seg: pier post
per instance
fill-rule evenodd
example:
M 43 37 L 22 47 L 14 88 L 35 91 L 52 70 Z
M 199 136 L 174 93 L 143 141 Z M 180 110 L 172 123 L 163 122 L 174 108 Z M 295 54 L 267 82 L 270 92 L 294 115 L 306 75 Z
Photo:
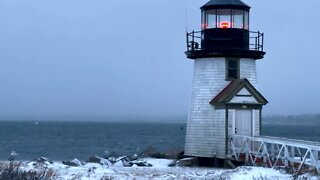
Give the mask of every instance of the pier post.
M 312 166 L 317 169 L 318 172 L 320 168 L 319 165 L 319 154 L 318 154 L 319 152 L 315 150 L 311 150 L 310 153 L 311 166 Z

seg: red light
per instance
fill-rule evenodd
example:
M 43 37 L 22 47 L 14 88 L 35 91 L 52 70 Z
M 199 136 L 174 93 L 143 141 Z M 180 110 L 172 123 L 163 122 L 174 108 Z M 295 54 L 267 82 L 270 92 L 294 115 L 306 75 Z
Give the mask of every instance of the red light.
M 230 28 L 230 23 L 228 22 L 221 22 L 220 24 L 220 28 Z

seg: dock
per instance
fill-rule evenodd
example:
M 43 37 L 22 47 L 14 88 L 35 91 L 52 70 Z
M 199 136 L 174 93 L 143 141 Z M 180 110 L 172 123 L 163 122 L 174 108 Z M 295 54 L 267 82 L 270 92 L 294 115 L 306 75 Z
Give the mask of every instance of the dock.
M 228 153 L 228 157 L 230 160 L 244 162 L 248 165 L 259 166 L 263 166 L 273 168 L 278 168 L 283 167 L 291 170 L 291 173 L 298 174 L 303 170 L 313 170 L 319 173 L 320 171 L 320 164 L 319 157 L 320 147 L 320 143 L 318 142 L 290 139 L 274 137 L 261 136 L 255 137 L 236 135 L 232 136 L 230 141 L 231 149 Z

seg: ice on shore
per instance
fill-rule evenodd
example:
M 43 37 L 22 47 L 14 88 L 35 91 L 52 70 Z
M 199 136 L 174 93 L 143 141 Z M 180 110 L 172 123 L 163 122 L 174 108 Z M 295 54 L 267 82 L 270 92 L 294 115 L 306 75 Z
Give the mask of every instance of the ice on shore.
M 139 166 L 125 167 L 120 165 L 106 166 L 96 163 L 87 163 L 80 167 L 71 167 L 58 162 L 40 164 L 35 162 L 23 162 L 21 169 L 26 170 L 40 171 L 47 168 L 56 173 L 56 179 L 81 179 L 86 180 L 93 179 L 227 179 L 234 180 L 267 179 L 275 179 L 288 180 L 292 179 L 292 175 L 273 169 L 258 167 L 240 167 L 232 170 L 228 169 L 203 168 L 197 167 L 169 167 L 168 165 L 174 160 L 146 158 L 147 159 L 142 159 L 152 165 L 152 167 L 137 167 Z

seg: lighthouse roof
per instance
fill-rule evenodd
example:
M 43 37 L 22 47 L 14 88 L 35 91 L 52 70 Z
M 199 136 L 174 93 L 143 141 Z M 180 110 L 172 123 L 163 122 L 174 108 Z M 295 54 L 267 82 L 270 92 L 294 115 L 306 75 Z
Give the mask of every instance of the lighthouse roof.
M 268 103 L 268 102 L 260 92 L 245 78 L 246 79 L 237 79 L 232 81 L 215 97 L 210 101 L 210 104 L 231 104 L 235 103 L 240 104 L 257 104 L 264 105 Z
M 240 0 L 211 0 L 208 2 L 200 8 L 205 10 L 207 9 L 218 8 L 216 9 L 227 8 L 244 9 L 249 10 L 250 8 L 250 6 L 249 6 Z

